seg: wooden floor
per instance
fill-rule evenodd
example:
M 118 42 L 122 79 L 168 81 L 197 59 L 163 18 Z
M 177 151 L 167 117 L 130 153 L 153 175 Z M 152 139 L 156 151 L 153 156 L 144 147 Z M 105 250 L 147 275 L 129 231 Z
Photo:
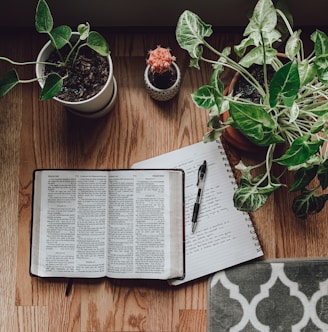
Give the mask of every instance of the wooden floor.
M 58 281 L 51 282 L 29 277 L 29 264 L 32 174 L 34 168 L 128 168 L 135 162 L 200 141 L 206 129 L 206 112 L 195 108 L 189 94 L 208 81 L 211 69 L 205 66 L 202 71 L 188 68 L 189 58 L 177 45 L 173 31 L 103 31 L 111 46 L 115 75 L 118 85 L 118 98 L 115 108 L 108 116 L 98 120 L 88 120 L 75 117 L 54 101 L 40 102 L 38 84 L 19 86 L 0 101 L 0 332 L 26 331 L 31 332 L 104 331 L 144 331 L 205 332 L 207 323 L 207 278 L 176 288 L 171 288 L 164 283 L 152 281 L 148 282 L 102 280 L 91 282 L 81 281 L 74 284 L 71 295 L 65 298 L 65 283 Z M 267 205 L 252 216 L 265 253 L 265 258 L 328 256 L 328 226 L 327 209 L 305 221 L 297 220 L 290 213 L 292 198 L 283 190 L 271 197 Z M 150 99 L 144 88 L 143 75 L 147 51 L 159 44 L 171 47 L 183 74 L 182 90 L 174 100 L 161 104 Z M 17 30 L 10 34 L 6 31 L 0 32 L 0 54 L 10 56 L 18 60 L 29 60 L 35 58 L 45 39 L 34 32 Z M 215 42 L 222 48 L 241 36 L 236 32 L 220 32 Z M 228 152 L 232 163 L 237 163 L 240 153 L 229 147 Z M 26 79 L 33 75 L 33 67 L 19 70 Z M 0 76 L 8 68 L 0 62 Z

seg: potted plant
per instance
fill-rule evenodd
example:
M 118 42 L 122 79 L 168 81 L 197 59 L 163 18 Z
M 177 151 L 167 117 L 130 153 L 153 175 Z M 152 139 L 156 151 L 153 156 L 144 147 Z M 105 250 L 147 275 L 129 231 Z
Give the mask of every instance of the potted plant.
M 144 79 L 147 90 L 151 97 L 159 101 L 166 101 L 172 99 L 178 92 L 180 88 L 181 82 L 181 73 L 179 68 L 175 61 L 176 60 L 175 56 L 172 56 L 170 49 L 157 46 L 157 48 L 148 52 L 147 65 L 144 74 Z
M 187 10 L 179 18 L 176 29 L 176 37 L 180 46 L 189 52 L 192 66 L 199 68 L 199 61 L 210 63 L 213 68 L 210 83 L 199 88 L 191 97 L 199 108 L 209 110 L 208 126 L 212 129 L 203 137 L 205 142 L 217 139 L 229 126 L 237 129 L 252 143 L 265 149 L 264 161 L 257 165 L 247 166 L 241 162 L 235 167 L 241 171 L 240 183 L 234 195 L 234 204 L 239 210 L 251 212 L 259 209 L 273 192 L 286 185 L 280 181 L 285 170 L 295 172 L 294 181 L 290 186 L 290 192 L 298 191 L 299 195 L 293 200 L 293 210 L 297 218 L 306 218 L 309 213 L 321 211 L 328 199 L 328 195 L 325 191 L 328 185 L 328 153 L 325 147 L 327 140 L 328 100 L 328 37 L 324 32 L 317 30 L 311 35 L 313 50 L 306 55 L 301 37 L 301 30 L 294 31 L 291 24 L 292 18 L 285 9 L 274 6 L 271 0 L 258 0 L 249 22 L 244 31 L 244 39 L 234 47 L 234 55 L 229 46 L 220 51 L 216 49 L 205 39 L 212 34 L 211 25 L 205 23 L 195 14 Z M 220 75 L 228 68 L 233 69 L 261 96 L 258 103 L 240 95 L 234 95 L 232 91 L 226 94 Z M 251 71 L 255 64 L 261 66 L 263 75 L 263 85 Z M 208 49 L 215 55 L 212 59 L 204 57 L 203 47 Z M 230 115 L 224 122 L 220 116 L 229 110 Z M 278 55 L 282 49 L 287 59 L 283 62 Z M 286 27 L 287 37 L 282 39 L 282 24 Z M 273 70 L 273 76 L 269 80 L 269 70 Z
M 91 31 L 88 23 L 79 25 L 76 32 L 72 32 L 71 27 L 64 25 L 54 27 L 51 12 L 45 0 L 39 0 L 36 8 L 35 25 L 37 32 L 47 34 L 50 39 L 41 50 L 36 61 L 19 63 L 5 57 L 0 57 L 0 60 L 6 61 L 16 66 L 32 64 L 36 66 L 36 77 L 29 80 L 20 79 L 15 67 L 5 74 L 0 83 L 0 97 L 4 95 L 19 83 L 27 83 L 38 81 L 42 89 L 41 94 L 41 100 L 47 100 L 53 98 L 62 103 L 77 114 L 85 116 L 89 115 L 93 117 L 103 115 L 112 107 L 116 96 L 116 83 L 113 74 L 113 67 L 107 41 L 97 32 Z

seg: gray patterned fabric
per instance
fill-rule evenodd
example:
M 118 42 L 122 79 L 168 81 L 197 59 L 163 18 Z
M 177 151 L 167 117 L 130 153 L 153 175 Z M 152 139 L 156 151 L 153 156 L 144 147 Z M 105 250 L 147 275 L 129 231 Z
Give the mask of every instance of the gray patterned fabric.
M 209 332 L 239 331 L 246 332 L 284 332 L 293 331 L 307 332 L 328 331 L 328 260 L 322 259 L 300 259 L 296 260 L 259 261 L 240 265 L 217 273 L 210 279 L 208 287 L 209 291 L 208 316 Z

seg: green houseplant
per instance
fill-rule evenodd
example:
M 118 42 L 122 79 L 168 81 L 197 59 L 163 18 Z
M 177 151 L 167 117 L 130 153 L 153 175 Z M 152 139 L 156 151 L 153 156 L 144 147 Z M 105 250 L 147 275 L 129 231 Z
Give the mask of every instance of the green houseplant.
M 273 192 L 286 185 L 280 181 L 282 174 L 287 171 L 295 171 L 294 180 L 289 189 L 300 193 L 293 201 L 293 210 L 297 218 L 306 218 L 308 214 L 322 210 L 328 197 L 325 191 L 328 185 L 328 154 L 325 145 L 327 141 L 328 100 L 328 37 L 324 32 L 317 30 L 311 35 L 312 51 L 306 55 L 301 37 L 301 30 L 294 31 L 292 27 L 292 18 L 284 8 L 273 4 L 271 0 L 258 0 L 244 32 L 244 39 L 232 49 L 228 46 L 222 50 L 215 49 L 206 39 L 213 33 L 211 25 L 205 23 L 195 14 L 187 10 L 182 13 L 176 26 L 176 38 L 181 48 L 187 50 L 191 58 L 191 66 L 199 68 L 199 62 L 203 61 L 212 65 L 213 71 L 209 84 L 200 87 L 191 97 L 199 108 L 209 110 L 208 126 L 211 130 L 203 136 L 205 142 L 217 139 L 228 127 L 236 128 L 251 142 L 266 149 L 265 157 L 262 163 L 252 166 L 247 166 L 240 162 L 236 167 L 242 172 L 239 186 L 234 195 L 234 203 L 237 209 L 250 212 L 259 209 Z M 220 76 L 226 68 L 234 69 L 260 96 L 260 101 L 256 102 L 231 93 L 225 94 Z M 252 75 L 251 68 L 255 65 L 260 65 L 263 71 L 263 85 Z M 230 110 L 230 116 L 223 122 L 220 115 Z M 277 56 L 282 50 L 287 58 L 285 62 Z M 214 56 L 210 58 L 205 57 L 204 47 Z M 269 80 L 269 67 L 274 70 L 273 77 Z M 277 168 L 284 170 L 275 175 Z M 287 36 L 283 38 L 283 31 L 287 32 Z M 264 167 L 265 171 L 257 172 Z M 281 166 L 274 167 L 275 163 Z
M 113 83 L 109 80 L 113 80 L 112 69 L 112 65 L 107 41 L 97 31 L 90 31 L 89 23 L 81 24 L 77 27 L 77 32 L 73 32 L 69 26 L 65 25 L 54 27 L 53 17 L 48 5 L 45 0 L 39 0 L 36 8 L 35 21 L 35 25 L 37 32 L 45 34 L 49 37 L 49 41 L 41 51 L 36 61 L 22 62 L 17 62 L 0 55 L 0 60 L 11 63 L 15 67 L 6 73 L 0 82 L 0 98 L 7 93 L 19 83 L 30 83 L 35 81 L 39 82 L 42 89 L 41 94 L 41 100 L 47 100 L 53 98 L 60 101 L 63 97 L 55 98 L 68 89 L 66 84 L 75 71 L 81 70 L 79 64 L 82 53 L 85 60 L 87 54 L 89 58 L 94 57 L 103 58 L 104 66 L 109 68 L 103 71 L 100 84 L 99 82 L 92 83 L 99 86 L 97 91 L 93 91 L 89 99 L 92 99 L 105 86 L 109 86 L 107 90 L 107 95 L 109 90 L 113 90 Z M 20 78 L 17 72 L 16 67 L 25 65 L 36 65 L 36 77 L 26 80 Z M 65 105 L 65 100 L 70 107 L 79 109 L 74 103 L 78 104 L 76 100 L 69 100 L 63 98 Z M 101 101 L 97 107 L 102 107 L 105 101 Z M 51 54 L 55 55 L 53 60 L 49 60 Z M 88 110 L 91 105 L 87 105 Z M 103 80 L 108 79 L 106 83 Z

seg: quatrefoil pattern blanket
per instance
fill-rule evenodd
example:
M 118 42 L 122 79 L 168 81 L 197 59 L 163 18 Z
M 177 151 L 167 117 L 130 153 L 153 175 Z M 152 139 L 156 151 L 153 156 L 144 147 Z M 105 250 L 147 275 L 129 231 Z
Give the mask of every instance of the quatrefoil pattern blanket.
M 298 259 L 292 260 L 262 261 L 247 263 L 217 273 L 209 279 L 208 332 L 235 332 L 239 331 L 246 332 L 285 332 L 292 331 L 307 332 L 328 331 L 328 260 L 322 259 Z

